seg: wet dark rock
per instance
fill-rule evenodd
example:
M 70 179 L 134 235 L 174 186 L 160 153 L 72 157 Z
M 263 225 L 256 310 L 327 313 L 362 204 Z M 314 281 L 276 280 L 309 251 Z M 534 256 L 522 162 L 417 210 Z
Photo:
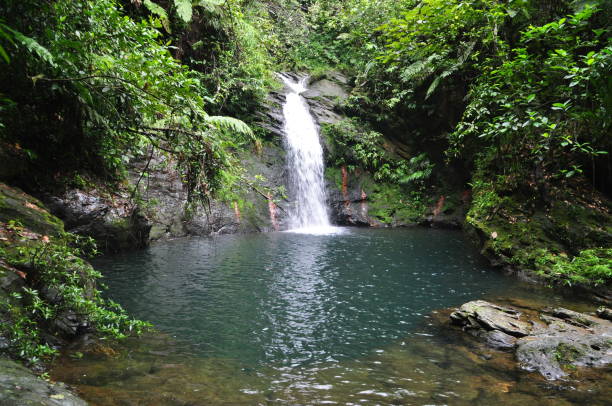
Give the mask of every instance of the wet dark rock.
M 336 72 L 329 72 L 323 78 L 312 81 L 309 85 L 309 89 L 301 95 L 307 100 L 312 113 L 318 124 L 329 124 L 336 123 L 344 118 L 340 113 L 339 104 L 348 97 L 347 78 Z
M 128 172 L 130 184 L 138 189 L 134 197 L 125 191 L 118 191 L 111 197 L 95 189 L 89 190 L 72 189 L 58 196 L 46 196 L 45 200 L 53 213 L 64 220 L 68 231 L 93 237 L 97 242 L 100 249 L 106 252 L 115 252 L 144 247 L 154 241 L 191 235 L 202 235 L 266 231 L 272 229 L 267 198 L 254 190 L 243 190 L 239 198 L 246 203 L 238 214 L 233 202 L 222 202 L 213 200 L 205 207 L 189 207 L 187 191 L 181 181 L 181 176 L 175 168 L 174 163 L 162 154 L 154 154 L 134 158 L 130 163 Z M 246 170 L 245 176 L 262 189 L 274 189 L 285 185 L 284 152 L 277 142 L 266 142 L 259 151 L 245 151 L 240 158 Z M 284 212 L 279 209 L 278 216 L 280 222 Z M 255 181 L 260 175 L 262 180 Z M 148 176 L 141 176 L 144 171 Z
M 358 180 L 356 181 L 351 180 L 347 190 L 347 196 L 343 196 L 342 191 L 334 185 L 327 184 L 328 204 L 330 211 L 331 219 L 334 224 L 349 226 L 353 226 L 368 227 L 373 225 L 373 221 L 368 214 L 368 203 L 367 198 L 362 198 L 362 190 Z
M 16 291 L 20 289 L 24 286 L 24 280 L 18 274 L 18 270 L 11 266 L 7 264 L 0 258 L 0 296 L 2 293 L 2 291 L 7 292 L 12 292 Z
M 441 213 L 436 215 L 430 215 L 425 218 L 421 225 L 428 226 L 433 228 L 450 229 L 462 229 L 465 217 L 465 210 L 460 211 L 456 211 L 450 214 Z
M 84 331 L 88 325 L 87 321 L 81 317 L 71 310 L 65 310 L 60 313 L 56 315 L 52 322 L 52 329 L 58 333 L 64 336 L 73 337 L 78 335 L 80 331 Z
M 128 249 L 139 248 L 147 246 L 149 231 L 151 227 L 147 220 L 130 200 L 128 196 L 117 195 L 110 197 L 95 189 L 86 191 L 78 189 L 71 189 L 58 196 L 45 196 L 44 199 L 52 213 L 64 220 L 67 231 L 92 237 L 97 241 L 100 248 L 107 252 L 116 252 Z
M 7 359 L 0 358 L 0 405 L 15 406 L 87 406 L 86 402 L 70 392 L 64 384 L 46 382 L 33 374 L 30 370 Z
M 206 236 L 213 234 L 242 233 L 265 231 L 272 230 L 267 198 L 255 189 L 242 189 L 239 198 L 246 203 L 237 214 L 234 202 L 222 202 L 214 199 L 205 207 L 188 207 L 187 192 L 180 180 L 180 175 L 163 155 L 155 155 L 150 159 L 144 156 L 132 162 L 130 172 L 131 183 L 138 186 L 141 209 L 150 225 L 149 241 L 192 235 Z M 239 158 L 245 169 L 245 177 L 258 186 L 258 190 L 266 188 L 272 190 L 281 186 L 285 187 L 286 178 L 283 149 L 275 142 L 264 142 L 259 151 L 241 151 Z M 140 174 L 146 169 L 149 175 L 144 179 L 140 179 Z M 282 210 L 278 210 L 278 221 L 282 219 Z
M 267 98 L 265 104 L 258 114 L 259 114 L 257 125 L 262 128 L 268 131 L 270 135 L 270 138 L 282 142 L 284 135 L 284 120 L 282 107 L 285 101 L 285 94 L 282 92 L 271 92 Z
M 479 300 L 466 303 L 450 315 L 452 322 L 480 339 L 488 346 L 498 349 L 516 348 L 516 358 L 522 368 L 529 371 L 537 371 L 547 379 L 554 380 L 565 377 L 576 367 L 600 367 L 612 363 L 612 323 L 606 319 L 562 308 L 547 309 L 538 312 L 528 308 L 523 313 L 513 308 L 502 306 Z

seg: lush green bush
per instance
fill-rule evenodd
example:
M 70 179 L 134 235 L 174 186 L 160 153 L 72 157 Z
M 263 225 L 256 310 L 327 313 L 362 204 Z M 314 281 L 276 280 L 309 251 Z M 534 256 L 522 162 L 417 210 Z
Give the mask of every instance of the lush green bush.
M 7 264 L 27 271 L 27 285 L 6 297 L 0 297 L 0 317 L 4 321 L 0 327 L 0 333 L 9 339 L 9 351 L 14 356 L 32 362 L 54 355 L 57 350 L 40 332 L 45 331 L 61 335 L 60 331 L 55 331 L 54 322 L 68 314 L 73 314 L 86 323 L 85 330 L 74 333 L 94 332 L 101 338 L 120 339 L 131 333 L 139 333 L 150 325 L 147 323 L 129 318 L 119 305 L 108 299 L 102 298 L 101 291 L 96 288 L 96 280 L 102 276 L 80 257 L 96 254 L 94 242 L 90 239 L 66 233 L 60 236 L 52 237 L 43 236 L 39 239 L 32 239 L 32 233 L 15 221 L 8 224 L 7 229 L 10 239 L 0 247 L 0 258 Z
M 612 280 L 612 249 L 608 248 L 582 250 L 579 255 L 569 260 L 563 257 L 555 259 L 550 275 L 554 278 L 558 279 L 570 285 L 579 283 L 584 284 L 593 284 L 597 285 L 604 284 Z
M 495 165 L 515 170 L 519 167 L 538 167 L 543 175 L 570 177 L 583 173 L 585 161 L 591 170 L 591 176 L 596 177 L 594 162 L 598 156 L 606 154 L 611 146 L 609 134 L 611 119 L 610 103 L 612 62 L 612 47 L 606 34 L 610 28 L 601 27 L 597 17 L 601 10 L 587 5 L 580 12 L 541 26 L 532 26 L 523 31 L 517 45 L 499 66 L 489 65 L 470 91 L 470 102 L 460 122 L 451 136 L 452 148 L 450 152 L 469 156 L 484 148 L 493 148 Z

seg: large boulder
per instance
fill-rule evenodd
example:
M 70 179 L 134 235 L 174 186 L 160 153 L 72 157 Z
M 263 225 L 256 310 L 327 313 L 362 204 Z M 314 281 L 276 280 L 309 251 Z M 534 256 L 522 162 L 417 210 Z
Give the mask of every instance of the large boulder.
M 517 310 L 506 307 L 499 306 L 483 300 L 478 300 L 463 304 L 458 310 L 451 314 L 451 321 L 462 326 L 467 330 L 473 330 L 500 331 L 508 335 L 516 337 L 523 337 L 529 335 L 532 330 L 532 325 L 526 321 L 520 319 L 521 313 Z
M 52 215 L 47 211 L 45 206 L 38 200 L 17 188 L 0 183 L 0 222 L 5 223 L 12 221 L 18 220 L 21 225 L 32 231 L 40 234 L 55 235 L 61 234 L 64 230 L 64 225 L 60 219 Z
M 612 322 L 603 318 L 562 308 L 548 309 L 539 312 L 529 311 L 523 312 L 513 308 L 498 305 L 481 300 L 465 303 L 450 316 L 453 323 L 460 326 L 466 331 L 477 337 L 490 347 L 498 349 L 515 349 L 517 361 L 522 368 L 528 371 L 536 371 L 550 381 L 566 377 L 576 367 L 600 367 L 612 363 Z

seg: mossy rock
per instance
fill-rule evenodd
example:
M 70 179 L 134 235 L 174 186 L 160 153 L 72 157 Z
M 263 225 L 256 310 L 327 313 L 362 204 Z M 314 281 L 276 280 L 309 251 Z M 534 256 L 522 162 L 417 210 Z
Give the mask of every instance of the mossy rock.
M 0 221 L 6 223 L 12 220 L 18 221 L 25 227 L 40 234 L 59 235 L 64 232 L 64 226 L 62 221 L 58 218 L 50 214 L 42 203 L 38 200 L 18 189 L 0 183 Z
M 12 361 L 0 357 L 0 405 L 41 406 L 87 406 L 86 402 L 68 391 L 63 384 L 47 382 L 36 376 L 26 368 Z
M 368 197 L 369 206 L 368 215 L 386 224 L 397 226 L 415 224 L 424 220 L 427 209 L 427 205 L 422 200 L 422 194 L 413 194 L 407 193 L 400 185 L 384 184 L 375 184 L 369 192 Z

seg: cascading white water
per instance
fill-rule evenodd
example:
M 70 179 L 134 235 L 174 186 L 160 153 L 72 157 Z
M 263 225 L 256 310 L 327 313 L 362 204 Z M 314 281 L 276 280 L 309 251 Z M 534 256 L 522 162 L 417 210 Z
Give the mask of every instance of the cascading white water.
M 306 90 L 306 78 L 296 82 L 285 76 L 281 76 L 289 90 L 283 108 L 285 141 L 289 176 L 289 192 L 294 203 L 290 208 L 289 219 L 289 230 L 310 233 L 325 233 L 334 232 L 335 227 L 331 226 L 327 210 L 324 177 L 323 151 L 319 139 L 318 130 L 305 99 L 300 94 Z

